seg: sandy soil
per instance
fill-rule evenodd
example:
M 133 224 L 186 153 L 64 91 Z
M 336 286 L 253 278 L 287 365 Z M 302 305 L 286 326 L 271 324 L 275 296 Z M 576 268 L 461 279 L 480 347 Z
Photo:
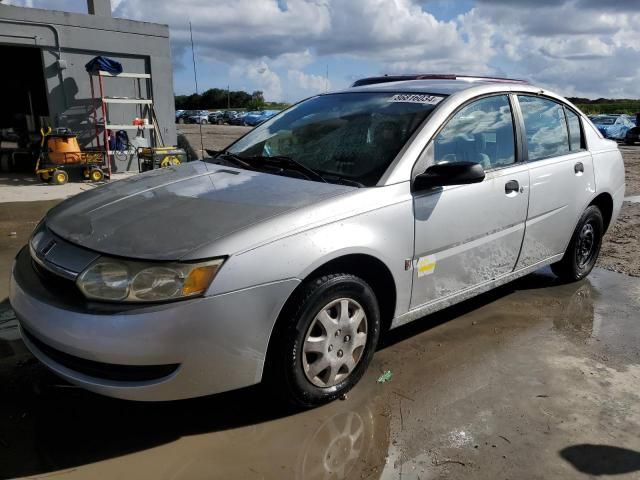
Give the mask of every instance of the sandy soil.
M 640 202 L 625 202 L 617 222 L 606 234 L 598 262 L 598 266 L 611 270 L 634 276 L 640 276 Z M 621 145 L 620 148 L 625 162 L 626 180 L 626 194 L 627 198 L 640 195 L 640 146 L 631 146 Z
M 195 124 L 183 124 L 177 126 L 178 130 L 183 133 L 197 154 L 202 157 L 203 149 L 221 150 L 252 129 L 252 127 L 236 126 L 225 125 L 221 126 L 215 125 L 205 125 L 201 127 Z M 202 139 L 200 136 L 200 131 L 202 131 Z

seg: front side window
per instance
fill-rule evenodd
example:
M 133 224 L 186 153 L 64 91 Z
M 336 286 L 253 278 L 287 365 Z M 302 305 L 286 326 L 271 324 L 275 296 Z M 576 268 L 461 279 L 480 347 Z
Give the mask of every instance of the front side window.
M 284 158 L 292 160 L 321 176 L 325 181 L 366 186 L 375 186 L 396 156 L 411 136 L 444 97 L 427 94 L 414 94 L 379 92 L 356 92 L 317 96 L 300 103 L 261 125 L 229 147 L 228 152 L 254 166 L 253 159 L 276 160 Z
M 549 157 L 562 155 L 570 152 L 569 141 L 563 106 L 546 98 L 519 95 L 518 98 L 523 117 L 528 149 L 528 157 L 530 161 L 538 160 Z
M 575 151 L 582 149 L 582 136 L 579 117 L 572 111 L 565 107 L 567 122 L 569 128 L 569 132 L 570 150 Z
M 434 163 L 451 162 L 473 162 L 481 164 L 485 170 L 506 166 L 515 163 L 514 125 L 508 97 L 503 95 L 480 99 L 466 106 L 454 115 L 436 137 L 434 143 Z

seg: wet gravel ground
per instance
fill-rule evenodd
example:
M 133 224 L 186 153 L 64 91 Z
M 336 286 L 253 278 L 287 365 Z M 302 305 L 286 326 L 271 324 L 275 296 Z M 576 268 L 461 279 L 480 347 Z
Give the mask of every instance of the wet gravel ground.
M 269 400 L 268 392 L 259 387 L 194 400 L 149 404 L 109 399 L 73 387 L 53 376 L 24 350 L 10 319 L 0 324 L 0 478 L 22 477 L 76 479 L 98 478 L 175 479 L 495 479 L 593 478 L 607 474 L 623 480 L 640 478 L 640 334 L 637 312 L 640 307 L 640 280 L 597 268 L 584 282 L 562 285 L 547 271 L 541 271 L 505 287 L 392 332 L 378 352 L 367 374 L 346 399 L 306 412 L 290 410 Z M 384 371 L 391 371 L 391 380 L 381 384 L 376 381 Z M 224 374 L 223 366 L 212 367 L 212 374 Z
M 626 184 L 626 198 L 633 201 L 624 202 L 618 221 L 608 232 L 605 236 L 600 256 L 597 264 L 604 268 L 634 276 L 640 277 L 640 145 L 629 146 L 625 145 L 620 145 L 625 164 Z

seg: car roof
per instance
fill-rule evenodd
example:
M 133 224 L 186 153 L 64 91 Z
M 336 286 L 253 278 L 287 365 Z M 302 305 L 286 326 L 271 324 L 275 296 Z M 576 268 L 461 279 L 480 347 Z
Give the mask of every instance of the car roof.
M 469 89 L 484 85 L 498 85 L 502 87 L 506 87 L 515 85 L 524 86 L 528 84 L 517 82 L 507 82 L 488 79 L 461 79 L 450 80 L 452 79 L 427 79 L 405 80 L 372 84 L 352 87 L 342 91 L 361 92 L 396 92 L 400 91 L 404 92 L 427 93 L 446 95 L 451 95 Z

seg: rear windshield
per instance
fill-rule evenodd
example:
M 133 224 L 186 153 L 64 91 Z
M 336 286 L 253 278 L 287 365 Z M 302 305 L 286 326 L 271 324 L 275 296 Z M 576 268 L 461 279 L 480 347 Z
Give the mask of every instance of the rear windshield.
M 287 156 L 323 176 L 327 181 L 337 183 L 347 181 L 365 186 L 372 186 L 376 184 L 413 133 L 429 115 L 444 97 L 430 94 L 371 92 L 355 92 L 317 96 L 302 102 L 283 112 L 255 129 L 230 147 L 229 152 L 240 157 Z
M 601 117 L 595 117 L 591 120 L 594 124 L 607 125 L 611 125 L 615 123 L 616 119 L 616 117 L 603 116 Z

